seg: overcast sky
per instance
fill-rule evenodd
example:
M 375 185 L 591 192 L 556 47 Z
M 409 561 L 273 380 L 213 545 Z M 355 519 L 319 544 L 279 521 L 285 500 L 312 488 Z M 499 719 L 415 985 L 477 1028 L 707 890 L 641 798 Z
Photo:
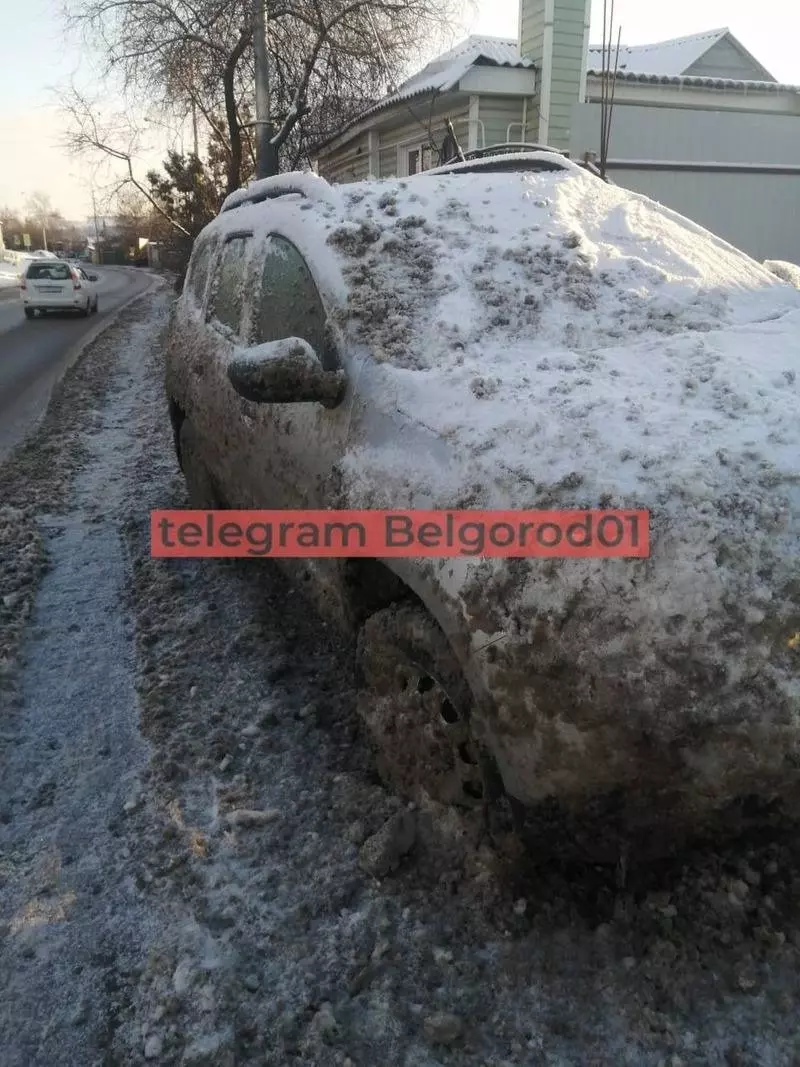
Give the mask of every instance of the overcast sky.
M 91 209 L 90 167 L 68 155 L 58 144 L 63 135 L 63 120 L 53 102 L 51 89 L 75 76 L 83 87 L 93 85 L 93 65 L 74 42 L 66 40 L 59 20 L 60 0 L 0 0 L 0 39 L 4 56 L 0 65 L 0 204 L 20 208 L 31 191 L 44 190 L 67 217 L 78 219 L 88 216 Z M 777 0 L 679 0 L 661 4 L 646 0 L 615 0 L 615 22 L 622 27 L 624 44 L 641 44 L 728 26 L 740 42 L 779 80 L 800 85 L 800 61 L 797 44 L 800 39 L 800 4 Z M 473 0 L 466 9 L 463 32 L 517 37 L 518 0 Z M 592 44 L 601 40 L 603 0 L 593 0 Z M 163 146 L 162 135 L 154 133 L 149 148 L 155 153 Z M 150 155 L 141 162 L 143 171 L 158 155 Z

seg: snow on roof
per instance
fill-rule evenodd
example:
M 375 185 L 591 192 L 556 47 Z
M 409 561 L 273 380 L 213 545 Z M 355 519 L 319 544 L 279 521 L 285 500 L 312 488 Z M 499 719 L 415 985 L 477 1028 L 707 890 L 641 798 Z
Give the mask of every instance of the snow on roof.
M 275 175 L 265 178 L 252 180 L 244 187 L 228 194 L 219 210 L 224 213 L 245 203 L 287 195 L 296 194 L 307 199 L 328 201 L 330 194 L 330 186 L 323 178 L 309 171 Z
M 619 69 L 630 73 L 672 76 L 681 76 L 713 46 L 730 33 L 727 27 L 656 43 L 633 46 L 621 46 L 619 53 Z M 602 45 L 589 46 L 588 61 L 590 73 L 600 73 L 603 69 Z M 614 69 L 616 45 L 611 48 L 610 60 L 606 54 L 605 69 Z
M 377 111 L 425 92 L 445 92 L 453 89 L 475 63 L 520 68 L 533 68 L 532 59 L 521 57 L 516 39 L 473 35 L 434 59 L 418 72 L 404 82 L 394 91 L 358 116 L 359 120 Z
M 758 81 L 709 76 L 702 76 L 643 74 L 621 70 L 617 75 L 618 80 L 638 83 L 721 89 L 745 89 L 749 92 L 781 93 L 786 92 L 793 93 L 800 92 L 800 86 L 770 81 Z M 589 71 L 590 74 L 599 74 L 599 71 Z

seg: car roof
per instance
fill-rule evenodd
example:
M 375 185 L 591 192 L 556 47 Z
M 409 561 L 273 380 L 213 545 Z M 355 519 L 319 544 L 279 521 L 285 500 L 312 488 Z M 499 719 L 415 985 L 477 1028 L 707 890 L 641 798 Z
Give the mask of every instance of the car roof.
M 479 171 L 483 173 L 502 172 L 508 169 L 530 171 L 558 170 L 574 173 L 586 173 L 583 169 L 555 150 L 537 150 L 454 162 L 405 178 L 367 179 L 363 181 L 332 185 L 314 172 L 291 172 L 252 181 L 227 196 L 220 209 L 220 216 L 237 208 L 285 197 L 299 197 L 311 204 L 336 205 L 340 199 L 339 190 L 356 190 L 361 187 L 396 181 L 412 181 L 440 174 Z

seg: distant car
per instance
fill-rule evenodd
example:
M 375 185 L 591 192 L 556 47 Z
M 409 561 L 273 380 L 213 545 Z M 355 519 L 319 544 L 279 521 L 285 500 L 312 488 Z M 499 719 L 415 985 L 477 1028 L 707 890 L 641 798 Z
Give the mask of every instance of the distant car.
M 33 259 L 26 267 L 20 281 L 20 291 L 26 318 L 31 319 L 39 312 L 70 310 L 85 316 L 98 311 L 97 275 L 53 257 L 53 259 Z
M 593 508 L 648 509 L 652 522 L 651 555 L 636 560 L 580 556 L 592 533 L 540 522 L 537 543 L 564 546 L 567 558 L 471 558 L 433 521 L 415 555 L 285 561 L 330 614 L 358 637 L 359 712 L 377 752 L 377 769 L 400 793 L 417 802 L 481 804 L 504 790 L 518 826 L 592 859 L 614 862 L 663 854 L 686 838 L 800 812 L 800 419 L 800 293 L 701 227 L 644 197 L 604 182 L 559 154 L 522 147 L 406 178 L 332 185 L 310 174 L 281 174 L 232 193 L 195 242 L 185 284 L 175 308 L 166 356 L 168 408 L 191 507 L 216 509 L 389 509 L 566 513 Z M 596 544 L 606 544 L 605 522 L 621 537 L 622 519 L 609 516 L 598 523 Z M 521 545 L 509 518 L 493 544 Z M 448 548 L 442 559 L 427 558 L 421 546 Z

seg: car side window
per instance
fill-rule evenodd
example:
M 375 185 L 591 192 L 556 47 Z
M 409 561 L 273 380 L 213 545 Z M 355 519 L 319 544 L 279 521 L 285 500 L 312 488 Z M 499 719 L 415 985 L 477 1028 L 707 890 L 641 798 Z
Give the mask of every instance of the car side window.
M 210 302 L 210 315 L 223 325 L 238 333 L 240 328 L 244 298 L 246 264 L 251 240 L 250 235 L 234 235 L 225 242 L 216 270 Z
M 189 283 L 191 291 L 198 303 L 202 303 L 204 295 L 210 267 L 212 251 L 215 243 L 213 238 L 208 238 L 196 244 L 192 254 Z
M 283 237 L 273 234 L 268 237 L 264 256 L 259 304 L 254 325 L 253 343 L 258 344 L 290 337 L 298 337 L 307 341 L 326 363 L 328 343 L 326 333 L 327 315 L 319 292 L 307 263 L 297 248 Z

